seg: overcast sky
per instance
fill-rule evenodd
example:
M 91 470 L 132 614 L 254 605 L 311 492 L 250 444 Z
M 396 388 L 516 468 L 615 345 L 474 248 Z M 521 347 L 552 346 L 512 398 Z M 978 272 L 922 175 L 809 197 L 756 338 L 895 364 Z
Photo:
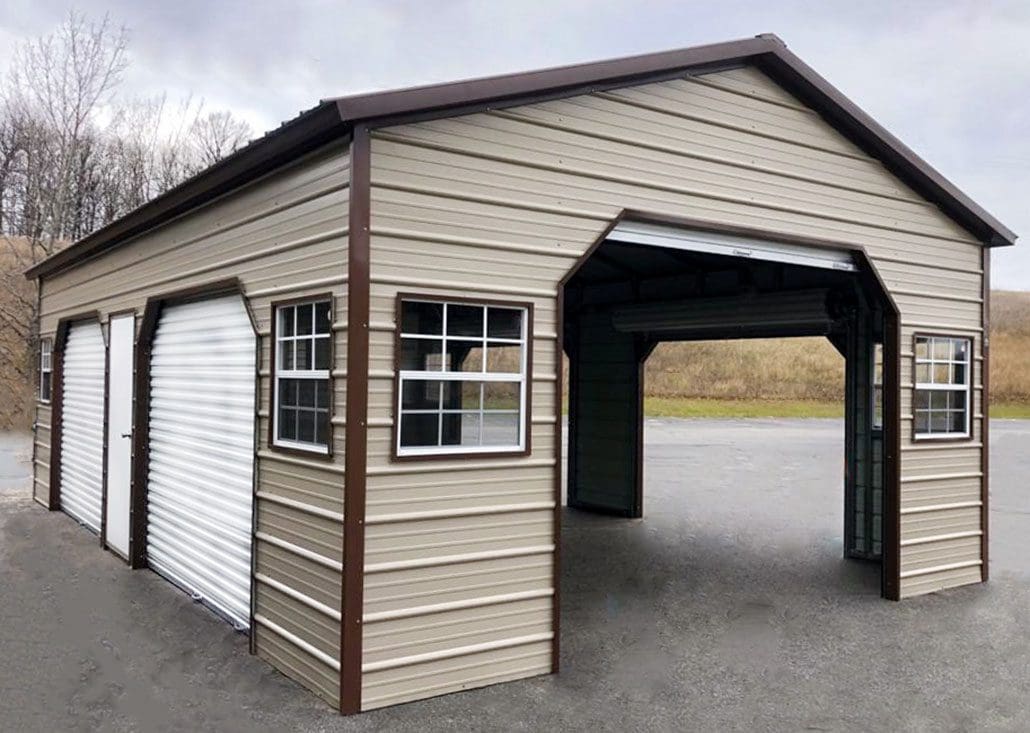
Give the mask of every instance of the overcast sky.
M 190 93 L 205 100 L 208 108 L 229 108 L 263 132 L 327 96 L 521 70 L 701 44 L 773 32 L 809 64 L 1024 239 L 1017 247 L 994 251 L 993 286 L 1030 290 L 1030 9 L 1030 2 L 873 0 L 746 1 L 742 0 L 508 0 L 492 2 L 433 0 L 349 0 L 276 3 L 257 0 L 85 0 L 77 4 L 47 0 L 0 0 L 0 69 L 8 63 L 10 45 L 20 39 L 48 32 L 73 7 L 95 17 L 106 13 L 131 30 L 131 67 L 125 83 L 130 93 L 144 95 L 166 92 L 173 101 Z

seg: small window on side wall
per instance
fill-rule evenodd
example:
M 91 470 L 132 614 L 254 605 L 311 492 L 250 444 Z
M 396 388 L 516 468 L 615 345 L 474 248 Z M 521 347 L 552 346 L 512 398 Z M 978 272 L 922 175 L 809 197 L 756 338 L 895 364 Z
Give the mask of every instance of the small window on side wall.
M 330 439 L 331 302 L 327 299 L 279 305 L 275 306 L 274 373 L 273 396 L 273 446 L 325 454 L 329 453 Z
M 399 302 L 399 322 L 395 450 L 398 457 L 476 453 L 515 453 L 527 450 L 527 398 L 530 318 L 528 305 L 456 302 L 404 297 Z
M 915 388 L 913 409 L 915 424 L 915 436 L 919 439 L 965 438 L 970 436 L 971 380 L 971 340 L 967 338 L 942 336 L 915 336 Z
M 883 430 L 883 344 L 874 344 L 872 384 L 872 396 L 873 400 L 872 411 L 872 430 Z
M 44 338 L 40 342 L 39 379 L 39 400 L 44 403 L 49 403 L 51 399 L 52 383 L 52 340 L 48 338 Z

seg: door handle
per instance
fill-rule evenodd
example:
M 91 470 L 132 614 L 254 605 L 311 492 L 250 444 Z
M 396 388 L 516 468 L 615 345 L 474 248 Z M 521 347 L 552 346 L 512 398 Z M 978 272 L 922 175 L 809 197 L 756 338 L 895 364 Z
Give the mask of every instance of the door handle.
M 132 435 L 131 432 L 126 432 L 128 433 L 122 433 L 121 436 L 123 438 L 131 438 Z

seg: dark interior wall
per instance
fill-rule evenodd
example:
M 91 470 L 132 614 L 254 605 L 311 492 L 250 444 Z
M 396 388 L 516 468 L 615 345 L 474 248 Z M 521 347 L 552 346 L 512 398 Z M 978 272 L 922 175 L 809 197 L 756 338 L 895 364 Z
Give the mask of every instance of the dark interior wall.
M 569 461 L 568 506 L 629 517 L 640 517 L 642 512 L 639 490 L 642 392 L 641 355 L 636 337 L 613 330 L 609 311 L 593 311 L 579 316 L 567 342 L 570 362 L 569 423 Z

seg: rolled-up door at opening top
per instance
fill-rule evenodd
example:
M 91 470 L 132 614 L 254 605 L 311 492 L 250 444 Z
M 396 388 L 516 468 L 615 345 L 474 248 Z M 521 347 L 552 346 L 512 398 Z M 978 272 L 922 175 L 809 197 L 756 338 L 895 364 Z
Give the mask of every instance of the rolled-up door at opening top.
M 161 313 L 152 343 L 150 370 L 149 466 L 147 501 L 147 558 L 149 566 L 227 617 L 238 628 L 248 627 L 250 614 L 256 358 L 256 339 L 241 297 L 232 296 L 166 306 Z
M 103 478 L 105 365 L 105 345 L 100 323 L 93 321 L 71 324 L 63 350 L 60 467 L 60 506 L 68 514 L 93 531 L 100 533 Z

